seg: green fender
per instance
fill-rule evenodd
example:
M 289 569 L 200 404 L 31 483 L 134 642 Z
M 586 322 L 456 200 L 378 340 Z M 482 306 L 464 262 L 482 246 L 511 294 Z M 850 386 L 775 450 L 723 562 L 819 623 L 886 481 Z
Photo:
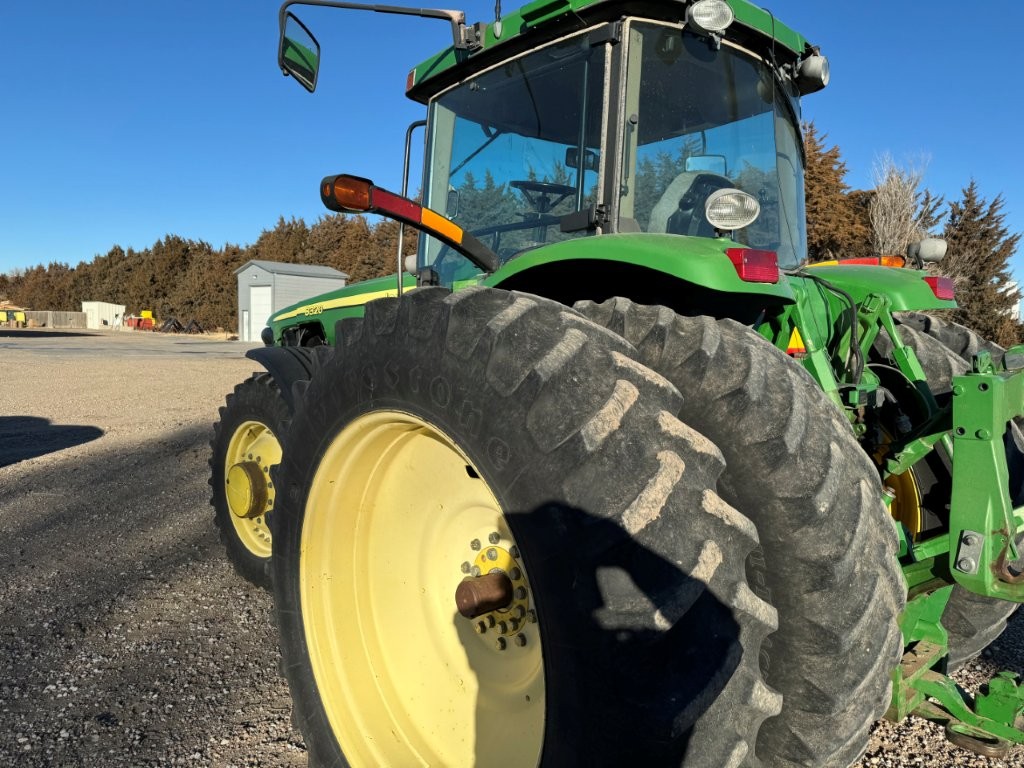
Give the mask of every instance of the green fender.
M 809 265 L 807 272 L 818 276 L 849 293 L 857 304 L 861 304 L 872 294 L 886 296 L 890 301 L 890 308 L 894 311 L 906 311 L 930 309 L 953 309 L 957 307 L 956 301 L 939 299 L 924 279 L 931 276 L 922 271 L 902 268 L 862 265 L 830 265 L 817 267 Z
M 670 286 L 673 280 L 682 281 L 720 293 L 749 295 L 755 304 L 768 297 L 772 303 L 788 304 L 795 301 L 794 293 L 783 276 L 777 283 L 746 282 L 740 279 L 734 266 L 725 253 L 728 248 L 742 247 L 730 240 L 647 233 L 626 233 L 568 240 L 529 250 L 511 259 L 497 271 L 483 279 L 483 285 L 498 287 L 515 287 L 529 282 L 530 273 L 541 275 L 558 273 L 565 279 L 589 285 L 601 278 L 593 273 L 606 270 L 608 263 L 589 266 L 588 262 L 612 262 L 632 268 L 639 268 L 650 273 L 643 279 L 657 285 Z M 546 289 L 534 291 L 547 294 Z

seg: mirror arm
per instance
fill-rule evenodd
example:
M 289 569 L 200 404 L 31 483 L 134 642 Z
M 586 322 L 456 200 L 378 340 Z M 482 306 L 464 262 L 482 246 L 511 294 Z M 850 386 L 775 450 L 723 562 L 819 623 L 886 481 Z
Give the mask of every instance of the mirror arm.
M 356 10 L 363 10 L 391 14 L 410 15 L 425 18 L 434 18 L 447 21 L 451 24 L 454 49 L 474 51 L 481 46 L 479 30 L 465 26 L 465 12 L 454 10 L 419 8 L 346 2 L 339 0 L 285 0 L 279 11 L 279 26 L 283 31 L 285 24 L 287 9 L 293 5 L 317 6 Z

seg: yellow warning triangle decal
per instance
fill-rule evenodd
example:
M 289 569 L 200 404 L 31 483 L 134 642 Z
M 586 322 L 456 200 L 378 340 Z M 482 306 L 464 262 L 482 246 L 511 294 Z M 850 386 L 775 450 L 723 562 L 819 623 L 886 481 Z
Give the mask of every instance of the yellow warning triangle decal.
M 798 329 L 794 327 L 789 340 L 787 348 L 787 354 L 793 355 L 804 354 L 806 353 L 806 348 Z

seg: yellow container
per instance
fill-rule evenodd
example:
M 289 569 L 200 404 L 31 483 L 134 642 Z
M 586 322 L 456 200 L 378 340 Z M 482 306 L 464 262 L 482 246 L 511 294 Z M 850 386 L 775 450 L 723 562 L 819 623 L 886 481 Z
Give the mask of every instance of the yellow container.
M 141 318 L 153 319 L 153 312 L 150 310 L 142 310 L 140 314 Z

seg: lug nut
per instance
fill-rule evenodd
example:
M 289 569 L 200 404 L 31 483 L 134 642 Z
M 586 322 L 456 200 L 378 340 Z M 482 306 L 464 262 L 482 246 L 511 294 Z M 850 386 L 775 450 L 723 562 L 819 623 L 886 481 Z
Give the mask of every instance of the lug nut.
M 973 534 L 969 533 L 965 533 L 962 538 L 963 545 L 971 547 L 977 544 L 977 537 Z
M 957 568 L 964 572 L 973 572 L 976 567 L 975 561 L 972 558 L 964 557 L 957 562 Z
M 472 550 L 477 551 L 481 550 L 481 543 L 479 539 L 475 539 L 470 542 L 470 546 Z
M 464 561 L 460 567 L 462 573 L 466 574 L 470 573 L 471 569 L 471 565 L 468 561 Z
M 520 552 L 518 547 L 513 545 L 509 550 L 510 555 L 514 558 L 520 558 Z
M 495 643 L 496 650 L 502 651 L 506 649 L 507 645 L 507 640 L 503 637 L 498 637 Z
M 481 571 L 479 567 L 477 566 L 472 566 L 470 572 L 473 577 L 478 577 L 481 575 Z
M 504 621 L 498 622 L 498 631 L 502 634 L 506 634 L 509 628 L 508 624 Z
M 488 535 L 488 540 L 490 544 L 498 544 L 500 540 L 500 536 L 497 532 L 493 532 Z
M 498 555 L 495 549 L 492 548 L 487 551 L 486 555 L 489 560 L 493 561 L 497 560 Z
M 475 629 L 478 634 L 484 634 L 487 630 L 487 625 L 485 621 L 480 621 L 475 624 Z
M 514 638 L 514 642 L 516 646 L 520 647 L 524 647 L 527 643 L 527 639 L 525 635 L 521 634 L 517 634 Z
M 527 613 L 527 620 L 531 623 L 536 623 L 537 619 L 536 610 L 530 609 Z
M 485 620 L 489 628 L 495 628 L 496 621 L 493 615 L 488 615 Z
M 522 574 L 521 570 L 517 567 L 513 567 L 510 572 L 510 577 L 513 581 L 517 581 L 522 578 Z
M 520 586 L 515 589 L 515 599 L 522 600 L 526 598 L 527 594 L 525 587 Z
M 522 605 L 518 605 L 514 608 L 513 612 L 516 619 L 523 619 L 526 615 L 526 609 Z

